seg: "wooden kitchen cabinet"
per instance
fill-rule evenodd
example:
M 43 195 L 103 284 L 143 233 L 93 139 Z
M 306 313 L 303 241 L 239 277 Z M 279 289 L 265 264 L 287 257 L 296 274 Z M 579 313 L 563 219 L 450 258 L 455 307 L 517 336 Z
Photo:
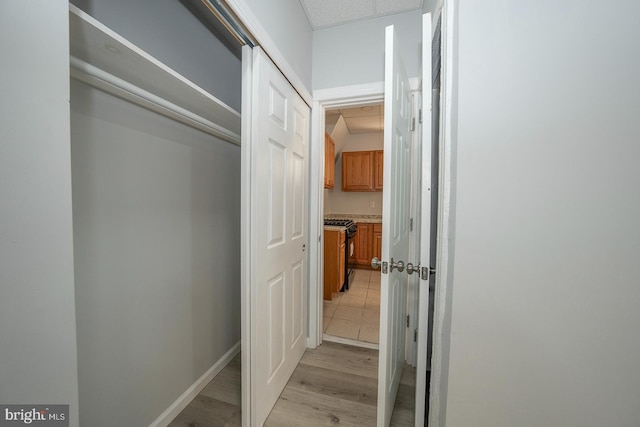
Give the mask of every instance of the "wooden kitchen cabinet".
M 325 131 L 325 149 L 324 182 L 324 188 L 329 189 L 334 188 L 335 168 L 335 143 L 333 139 Z
M 377 257 L 380 261 L 382 258 L 382 223 L 374 223 L 373 226 L 373 249 L 372 258 Z
M 372 151 L 363 151 L 359 152 L 342 152 L 342 191 L 373 191 L 373 176 L 374 166 L 373 161 L 374 157 Z
M 382 184 L 383 150 L 375 151 L 342 152 L 342 191 L 358 191 L 362 192 L 375 191 L 382 191 Z
M 337 282 L 338 284 L 335 289 L 335 292 L 339 292 L 344 284 L 345 280 L 345 269 L 347 268 L 346 263 L 346 242 L 343 236 L 342 240 L 339 250 L 339 259 L 338 278 Z
M 324 287 L 323 298 L 331 301 L 333 292 L 338 292 L 342 287 L 344 283 L 346 265 L 345 264 L 346 249 L 345 242 L 345 232 L 334 230 L 324 230 Z
M 354 244 L 354 261 L 356 265 L 365 266 L 370 265 L 371 261 L 373 228 L 373 224 L 367 223 L 357 223 L 357 232 Z
M 350 258 L 350 261 L 359 266 L 366 267 L 370 267 L 372 258 L 377 257 L 381 260 L 382 236 L 382 225 L 379 223 L 357 223 L 357 233 L 354 242 L 354 252 L 353 257 Z
M 374 178 L 373 180 L 374 190 L 379 191 L 383 190 L 383 170 L 384 158 L 382 149 L 374 152 Z

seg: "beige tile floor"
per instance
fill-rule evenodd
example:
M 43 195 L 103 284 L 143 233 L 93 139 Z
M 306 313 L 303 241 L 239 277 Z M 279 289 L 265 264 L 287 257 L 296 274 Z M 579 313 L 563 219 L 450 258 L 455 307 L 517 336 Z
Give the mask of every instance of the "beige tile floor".
M 339 293 L 334 293 L 331 301 L 324 300 L 323 323 L 323 332 L 328 335 L 377 344 L 379 340 L 380 294 L 380 271 L 359 269 L 355 269 L 355 274 L 348 291 Z

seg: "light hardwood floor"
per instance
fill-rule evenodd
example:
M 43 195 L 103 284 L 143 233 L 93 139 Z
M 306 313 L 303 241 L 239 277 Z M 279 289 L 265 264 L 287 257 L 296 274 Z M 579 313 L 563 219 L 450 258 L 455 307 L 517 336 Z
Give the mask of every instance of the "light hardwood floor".
M 265 427 L 288 427 L 357 426 L 376 427 L 377 375 L 378 351 L 336 343 L 325 342 L 315 350 L 307 350 L 286 386 L 265 424 Z M 235 357 L 174 420 L 169 427 L 224 427 L 241 426 L 240 393 L 240 356 Z M 390 426 L 399 427 L 413 427 L 415 378 L 415 369 L 405 366 Z

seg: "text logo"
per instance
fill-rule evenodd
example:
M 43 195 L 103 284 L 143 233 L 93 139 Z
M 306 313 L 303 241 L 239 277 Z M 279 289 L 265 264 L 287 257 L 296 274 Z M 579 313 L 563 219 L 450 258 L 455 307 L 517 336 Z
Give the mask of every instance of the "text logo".
M 40 427 L 69 427 L 69 405 L 0 405 L 0 427 L 11 426 L 26 426 L 28 425 Z

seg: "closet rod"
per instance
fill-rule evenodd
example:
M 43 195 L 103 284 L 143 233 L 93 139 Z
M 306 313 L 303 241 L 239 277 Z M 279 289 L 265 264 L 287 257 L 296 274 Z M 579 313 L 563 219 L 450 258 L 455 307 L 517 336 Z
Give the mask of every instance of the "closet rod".
M 71 56 L 70 61 L 71 68 L 70 73 L 71 77 L 88 84 L 96 88 L 157 113 L 226 141 L 240 146 L 241 140 L 240 135 L 169 101 L 123 80 L 111 74 L 75 57 Z

